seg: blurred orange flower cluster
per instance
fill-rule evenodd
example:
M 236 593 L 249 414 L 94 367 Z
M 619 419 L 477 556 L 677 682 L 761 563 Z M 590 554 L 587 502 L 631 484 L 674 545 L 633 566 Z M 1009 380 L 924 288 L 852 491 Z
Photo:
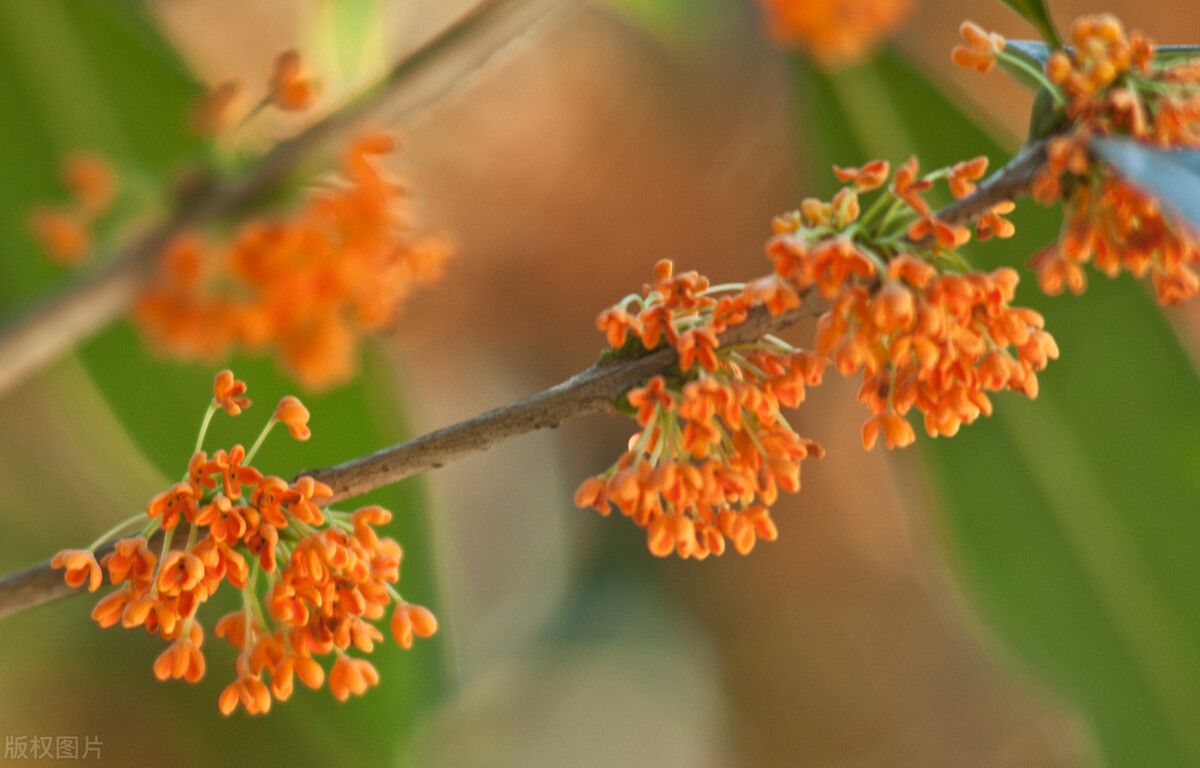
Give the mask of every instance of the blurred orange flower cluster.
M 212 416 L 219 408 L 235 416 L 250 405 L 244 384 L 224 370 L 214 380 L 214 394 L 184 479 L 151 500 L 145 514 L 124 523 L 86 549 L 59 551 L 51 564 L 64 570 L 67 584 L 99 589 L 106 569 L 110 582 L 121 587 L 98 602 L 91 615 L 102 626 L 142 627 L 172 643 L 154 663 L 155 676 L 196 682 L 205 674 L 204 635 L 196 611 L 226 582 L 243 592 L 243 608 L 219 619 L 214 631 L 237 648 L 236 679 L 219 695 L 219 710 L 229 715 L 240 703 L 250 715 L 268 711 L 272 701 L 290 698 L 296 678 L 313 689 L 322 686 L 326 673 L 314 657 L 336 654 L 328 681 L 331 692 L 341 701 L 379 681 L 371 663 L 347 655 L 350 646 L 368 654 L 384 636 L 373 624 L 394 604 L 391 622 L 392 637 L 404 648 L 411 647 L 414 635 L 429 638 L 437 629 L 436 619 L 426 608 L 405 602 L 393 586 L 399 579 L 400 546 L 373 529 L 390 521 L 391 513 L 376 505 L 345 513 L 319 506 L 333 494 L 329 487 L 305 476 L 290 484 L 278 477 L 264 476 L 249 463 L 275 424 L 284 424 L 297 439 L 308 439 L 308 411 L 295 397 L 284 397 L 249 453 L 241 445 L 209 455 L 200 448 Z M 110 535 L 134 525 L 143 528 L 140 535 L 118 540 L 113 551 L 98 562 L 94 549 Z M 157 531 L 165 532 L 160 551 L 151 549 L 150 537 Z M 187 541 L 180 549 L 174 536 L 181 526 L 187 530 Z
M 575 493 L 575 504 L 609 514 L 613 505 L 647 532 L 649 550 L 656 555 L 701 558 L 724 554 L 727 537 L 741 554 L 749 553 L 758 539 L 774 541 L 778 534 L 768 512 L 780 489 L 795 493 L 800 488 L 800 462 L 809 456 L 820 457 L 824 451 L 813 442 L 797 435 L 779 413 L 782 407 L 795 408 L 805 399 L 805 386 L 819 383 L 822 367 L 812 355 L 794 350 L 778 338 L 721 349 L 717 335 L 744 321 L 757 295 L 778 313 L 799 306 L 799 297 L 773 278 L 758 284 L 714 287 L 694 271 L 675 276 L 670 260 L 657 264 L 654 283 L 603 313 L 597 321 L 615 349 L 626 354 L 670 344 L 679 353 L 679 371 L 655 378 L 626 396 L 642 430 L 631 437 L 628 451 L 604 474 L 586 480 Z
M 1037 253 L 1030 264 L 1037 269 L 1040 287 L 1053 296 L 1067 288 L 1078 295 L 1087 288 L 1083 265 L 1090 262 L 1111 278 L 1126 270 L 1139 278 L 1151 273 L 1159 302 L 1172 306 L 1200 292 L 1200 280 L 1193 268 L 1200 260 L 1200 246 L 1195 233 L 1166 218 L 1158 201 L 1123 181 L 1090 153 L 1088 144 L 1097 136 L 1126 136 L 1165 148 L 1200 148 L 1200 69 L 1195 62 L 1179 63 L 1158 60 L 1153 44 L 1138 32 L 1127 34 L 1117 18 L 1107 14 L 1081 17 L 1072 27 L 1072 48 L 1053 51 L 1043 64 L 1046 84 L 1062 101 L 1067 128 L 1047 142 L 1048 161 L 1034 180 L 1033 195 L 1047 205 L 1062 198 L 1066 214 L 1063 233 L 1058 242 Z
M 287 112 L 303 111 L 312 108 L 320 92 L 320 84 L 306 72 L 299 52 L 293 48 L 278 54 L 265 93 L 256 104 L 247 107 L 244 96 L 245 88 L 243 83 L 237 80 L 227 80 L 212 87 L 195 105 L 190 116 L 190 125 L 195 132 L 205 137 L 220 137 L 243 125 L 268 105 Z
M 409 293 L 440 278 L 449 249 L 439 238 L 412 236 L 401 207 L 401 188 L 381 176 L 372 159 L 392 149 L 391 138 L 375 133 L 354 140 L 345 154 L 343 168 L 346 184 L 315 190 L 298 210 L 286 218 L 264 218 L 244 223 L 228 245 L 210 249 L 196 236 L 184 236 L 166 249 L 157 278 L 143 291 L 134 314 L 150 341 L 168 354 L 205 359 L 217 358 L 235 344 L 254 352 L 273 349 L 284 366 L 307 388 L 322 388 L 345 380 L 355 371 L 357 342 L 361 334 L 388 326 Z
M 118 190 L 117 175 L 109 162 L 99 155 L 88 152 L 76 152 L 64 157 L 60 169 L 62 178 L 72 196 L 71 202 L 63 206 L 41 206 L 31 211 L 29 224 L 32 234 L 48 257 L 61 264 L 74 265 L 86 259 L 93 250 L 92 227 L 110 208 L 116 199 Z
M 895 31 L 910 12 L 910 0 L 759 0 L 764 8 L 769 33 L 777 44 L 790 47 L 799 46 L 810 49 L 817 59 L 827 65 L 849 62 L 863 57 L 883 38 Z
M 338 177 L 315 183 L 297 209 L 288 214 L 263 216 L 243 221 L 229 241 L 213 244 L 195 232 L 181 235 L 168 244 L 136 302 L 132 315 L 150 344 L 165 354 L 204 361 L 216 361 L 235 346 L 254 353 L 274 353 L 286 370 L 308 389 L 322 389 L 346 381 L 356 370 L 358 341 L 364 334 L 386 329 L 412 291 L 440 280 L 450 250 L 444 239 L 413 232 L 402 188 L 379 171 L 380 158 L 394 149 L 393 139 L 382 133 L 370 133 L 349 139 Z M 91 223 L 111 205 L 116 193 L 115 175 L 105 159 L 83 152 L 67 158 L 62 170 L 76 201 L 67 208 L 39 208 L 31 214 L 31 229 L 49 256 L 64 263 L 76 263 L 92 252 Z M 264 97 L 252 108 L 243 108 L 239 82 L 220 83 L 202 98 L 192 114 L 193 127 L 205 136 L 219 137 L 243 125 L 268 105 L 284 111 L 302 111 L 313 106 L 320 85 L 306 73 L 298 52 L 289 49 L 278 57 Z

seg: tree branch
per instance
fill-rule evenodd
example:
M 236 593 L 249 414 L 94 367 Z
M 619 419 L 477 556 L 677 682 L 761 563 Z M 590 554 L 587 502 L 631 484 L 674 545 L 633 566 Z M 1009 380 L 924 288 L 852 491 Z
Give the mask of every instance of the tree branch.
M 328 151 L 347 130 L 372 117 L 392 125 L 409 120 L 454 91 L 561 9 L 574 5 L 574 0 L 485 0 L 395 65 L 380 81 L 298 135 L 276 145 L 239 178 L 229 182 L 210 184 L 185 200 L 178 209 L 120 251 L 97 260 L 104 264 L 17 318 L 0 332 L 0 396 L 121 314 L 131 304 L 163 248 L 189 227 L 227 215 L 266 197 L 306 162 Z
M 335 493 L 326 503 L 335 503 L 393 483 L 539 429 L 555 427 L 570 418 L 613 410 L 620 395 L 677 362 L 676 350 L 666 347 L 638 358 L 606 358 L 564 382 L 525 399 L 371 454 L 325 469 L 302 472 L 330 485 Z M 1010 162 L 987 179 L 971 194 L 939 211 L 936 216 L 952 224 L 963 224 L 978 218 L 999 202 L 1027 194 L 1035 172 L 1045 160 L 1044 142 L 1024 147 Z M 75 592 L 46 562 L 0 580 L 0 618 L 62 598 Z M 829 304 L 814 295 L 806 295 L 800 308 L 772 317 L 763 305 L 752 308 L 744 322 L 727 330 L 720 338 L 722 346 L 748 342 L 785 329 L 824 312 Z M 110 543 L 97 553 L 110 551 Z

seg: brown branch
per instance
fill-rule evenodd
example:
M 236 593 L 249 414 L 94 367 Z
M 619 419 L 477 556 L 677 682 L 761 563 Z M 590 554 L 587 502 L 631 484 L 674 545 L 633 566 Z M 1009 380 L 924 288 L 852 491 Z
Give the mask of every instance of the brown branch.
M 538 429 L 556 427 L 569 418 L 613 410 L 618 398 L 631 388 L 676 363 L 678 354 L 671 347 L 636 358 L 604 358 L 587 370 L 550 389 L 454 425 L 329 468 L 303 472 L 333 487 L 334 495 L 327 503 L 334 503 L 404 479 Z M 968 196 L 939 211 L 937 217 L 959 225 L 978 218 L 999 202 L 1027 194 L 1035 172 L 1044 160 L 1044 145 L 1039 143 L 1026 147 Z M 46 562 L 0 580 L 0 618 L 62 598 L 74 592 Z M 745 321 L 720 336 L 722 346 L 747 342 L 778 332 L 825 311 L 827 303 L 810 294 L 800 308 L 772 317 L 763 305 L 752 308 Z
M 991 175 L 969 195 L 948 205 L 937 212 L 936 217 L 952 225 L 966 224 L 977 219 L 998 203 L 1014 200 L 1028 193 L 1035 174 L 1046 162 L 1046 141 L 1038 141 L 1024 146 L 1006 164 Z
M 371 118 L 391 125 L 409 120 L 454 91 L 560 9 L 573 4 L 570 0 L 485 0 L 399 62 L 376 84 L 293 138 L 280 142 L 240 177 L 229 182 L 208 184 L 182 202 L 180 208 L 118 252 L 96 259 L 104 264 L 0 329 L 0 396 L 118 316 L 130 305 L 163 247 L 191 226 L 235 212 L 268 196 L 308 161 L 327 152 L 347 130 Z

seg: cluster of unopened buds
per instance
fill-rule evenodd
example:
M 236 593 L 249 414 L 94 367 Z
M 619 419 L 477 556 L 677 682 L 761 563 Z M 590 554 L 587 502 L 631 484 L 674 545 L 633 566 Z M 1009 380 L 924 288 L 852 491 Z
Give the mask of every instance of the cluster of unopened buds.
M 244 384 L 226 370 L 215 376 L 214 394 L 183 479 L 150 501 L 145 512 L 113 528 L 87 549 L 63 550 L 52 559 L 52 567 L 65 569 L 66 583 L 95 592 L 107 577 L 118 589 L 101 599 L 91 614 L 101 626 L 142 627 L 170 643 L 153 665 L 155 676 L 197 682 L 205 673 L 204 636 L 196 610 L 226 583 L 242 592 L 242 607 L 216 621 L 215 634 L 237 648 L 236 677 L 220 694 L 218 706 L 225 715 L 241 704 L 250 715 L 268 711 L 272 701 L 290 698 L 296 678 L 312 689 L 322 686 L 327 675 L 317 657 L 335 655 L 327 677 L 330 690 L 339 700 L 363 693 L 380 678 L 370 661 L 349 655 L 351 648 L 369 654 L 384 635 L 373 623 L 391 610 L 390 633 L 401 647 L 410 648 L 415 636 L 430 637 L 438 625 L 429 609 L 405 601 L 396 589 L 402 553 L 396 540 L 378 535 L 373 527 L 390 522 L 391 512 L 376 505 L 350 512 L 321 507 L 333 495 L 330 487 L 305 475 L 292 482 L 263 474 L 249 464 L 274 426 L 282 423 L 298 441 L 310 438 L 308 411 L 296 397 L 284 397 L 249 452 L 240 445 L 208 455 L 202 448 L 208 425 L 217 409 L 235 416 L 250 405 Z M 121 540 L 99 560 L 95 552 L 102 542 L 132 528 L 141 533 Z
M 1193 231 L 1168 218 L 1157 200 L 1121 179 L 1089 150 L 1095 137 L 1126 137 L 1166 149 L 1200 149 L 1200 64 L 1159 55 L 1150 41 L 1136 31 L 1128 35 L 1118 19 L 1108 14 L 1082 17 L 1072 26 L 1072 47 L 1051 51 L 1038 74 L 1043 88 L 1061 111 L 1064 129 L 1047 139 L 1047 162 L 1033 181 L 1033 197 L 1046 205 L 1062 199 L 1066 215 L 1060 240 L 1035 255 L 1030 264 L 1037 269 L 1040 288 L 1054 296 L 1066 288 L 1079 295 L 1087 288 L 1084 265 L 1090 262 L 1110 278 L 1126 271 L 1140 278 L 1150 273 L 1159 303 L 1172 306 L 1200 292 L 1200 281 L 1194 269 L 1200 260 L 1200 242 Z M 955 49 L 955 62 L 985 71 L 1005 47 L 1003 38 L 967 22 L 962 32 L 970 47 Z M 1030 67 L 1015 54 L 1007 54 L 1022 67 Z
M 173 356 L 204 361 L 218 360 L 235 346 L 252 353 L 273 352 L 282 366 L 308 389 L 321 389 L 348 380 L 356 369 L 360 337 L 389 327 L 412 292 L 440 280 L 450 249 L 443 238 L 414 232 L 401 185 L 383 175 L 378 166 L 395 145 L 387 134 L 372 132 L 351 137 L 344 151 L 341 173 L 314 186 L 295 210 L 283 215 L 265 215 L 242 222 L 230 237 L 211 242 L 199 233 L 183 233 L 165 246 L 151 280 L 146 282 L 134 306 L 134 319 L 153 348 Z M 106 162 L 90 154 L 68 157 L 63 171 L 78 201 L 72 209 L 43 208 L 35 211 L 30 224 L 47 253 L 62 261 L 78 261 L 92 250 L 87 224 L 112 201 L 116 178 Z M 224 137 L 270 106 L 289 112 L 309 109 L 320 89 L 305 72 L 295 50 L 279 56 L 265 96 L 248 110 L 240 108 L 241 86 L 234 82 L 220 84 L 204 96 L 193 115 L 193 126 L 207 136 Z
M 798 491 L 800 460 L 823 453 L 818 445 L 794 434 L 779 411 L 802 403 L 806 386 L 818 385 L 828 364 L 845 376 L 861 373 L 860 401 L 872 412 L 861 433 L 869 451 L 882 435 L 888 448 L 908 446 L 916 437 L 905 415 L 916 408 L 930 436 L 949 435 L 993 409 L 987 393 L 1007 389 L 1037 396 L 1037 372 L 1059 353 L 1038 312 L 1011 306 L 1019 276 L 1004 267 L 989 273 L 971 270 L 958 249 L 972 238 L 970 230 L 939 219 L 923 196 L 937 179 L 946 179 L 955 197 L 970 195 L 987 166 L 981 157 L 921 176 L 914 157 L 893 173 L 885 161 L 834 171 L 848 185 L 829 201 L 806 199 L 799 210 L 777 218 L 766 250 L 774 268 L 772 275 L 749 283 L 714 286 L 695 272 L 674 276 L 668 261 L 658 264 L 654 282 L 600 314 L 596 325 L 605 332 L 613 355 L 629 356 L 669 346 L 677 351 L 679 364 L 628 393 L 626 399 L 642 430 L 631 437 L 629 450 L 604 474 L 587 480 L 576 491 L 575 503 L 608 513 L 613 505 L 645 530 L 653 554 L 703 557 L 724 552 L 726 537 L 744 554 L 761 538 L 773 541 L 777 533 L 768 511 L 780 490 Z M 801 350 L 774 336 L 723 347 L 720 336 L 758 310 L 779 316 L 818 296 L 831 304 L 820 316 L 811 348 Z M 1002 217 L 1013 206 L 1001 202 L 985 213 L 975 229 L 979 240 L 1013 235 L 1012 225 Z M 858 195 L 873 192 L 877 194 L 864 213 Z

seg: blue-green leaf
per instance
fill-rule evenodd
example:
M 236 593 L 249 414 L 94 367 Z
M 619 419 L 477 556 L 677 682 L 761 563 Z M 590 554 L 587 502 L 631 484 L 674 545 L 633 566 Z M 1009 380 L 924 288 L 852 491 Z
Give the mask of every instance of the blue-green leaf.
M 1200 150 L 1166 150 L 1126 139 L 1098 138 L 1091 142 L 1091 150 L 1116 169 L 1120 175 L 1142 190 L 1165 202 L 1195 228 L 1200 228 Z
M 1005 41 L 1004 50 L 1019 54 L 1040 68 L 1045 62 L 1054 48 L 1042 41 L 1018 39 Z

